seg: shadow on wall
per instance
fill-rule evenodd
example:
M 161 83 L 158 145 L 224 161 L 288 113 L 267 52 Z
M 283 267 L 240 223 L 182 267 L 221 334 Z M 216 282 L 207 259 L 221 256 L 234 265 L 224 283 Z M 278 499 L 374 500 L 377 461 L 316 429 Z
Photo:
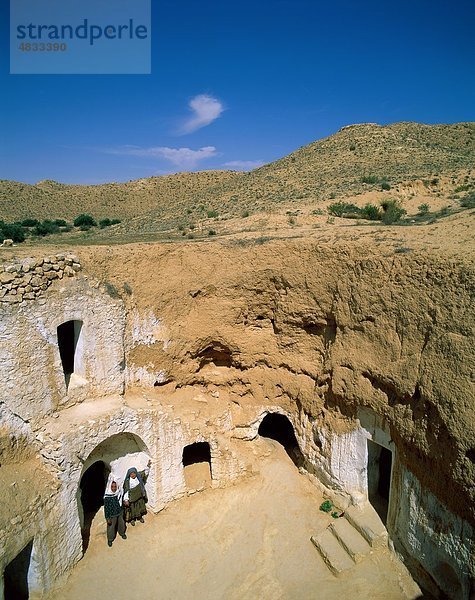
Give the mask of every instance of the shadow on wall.
M 297 467 L 303 467 L 305 463 L 305 459 L 298 444 L 292 424 L 287 416 L 276 413 L 269 413 L 264 418 L 259 426 L 258 433 L 260 436 L 272 439 L 280 443 L 285 449 L 291 459 Z
M 4 573 L 4 596 L 5 600 L 26 600 L 29 598 L 28 575 L 31 559 L 33 544 L 33 539 L 26 546 L 6 567 Z

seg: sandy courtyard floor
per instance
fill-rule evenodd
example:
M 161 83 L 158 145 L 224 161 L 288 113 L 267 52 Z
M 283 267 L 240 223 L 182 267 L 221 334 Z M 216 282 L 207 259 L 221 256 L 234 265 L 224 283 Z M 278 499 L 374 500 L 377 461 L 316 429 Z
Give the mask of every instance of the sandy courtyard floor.
M 301 475 L 278 443 L 262 438 L 253 443 L 260 466 L 260 474 L 225 489 L 210 489 L 181 499 L 157 515 L 146 515 L 145 524 L 127 528 L 128 540 L 117 538 L 111 549 L 107 546 L 102 509 L 95 518 L 88 550 L 69 578 L 65 586 L 50 596 L 51 600 L 76 600 L 113 598 L 117 600 L 136 598 L 143 600 L 206 600 L 255 598 L 261 600 L 294 599 L 388 599 L 419 598 L 419 590 L 402 564 L 387 550 L 378 550 L 338 578 L 330 573 L 310 541 L 310 536 L 324 529 L 332 519 L 318 510 L 322 500 L 321 493 L 305 476 Z

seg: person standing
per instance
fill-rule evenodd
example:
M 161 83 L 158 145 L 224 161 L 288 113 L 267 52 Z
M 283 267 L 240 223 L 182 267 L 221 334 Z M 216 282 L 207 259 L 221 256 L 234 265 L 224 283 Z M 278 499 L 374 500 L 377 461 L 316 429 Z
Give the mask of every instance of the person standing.
M 151 461 L 149 461 L 147 468 L 140 472 L 134 467 L 128 469 L 123 487 L 124 491 L 125 521 L 135 527 L 135 520 L 144 523 L 143 516 L 147 513 L 146 504 L 148 501 L 145 486 L 148 477 Z
M 122 504 L 122 490 L 119 485 L 116 477 L 111 473 L 108 480 L 104 497 L 104 512 L 107 523 L 107 538 L 108 546 L 111 547 L 117 533 L 124 539 L 126 539 L 124 515 L 124 510 Z

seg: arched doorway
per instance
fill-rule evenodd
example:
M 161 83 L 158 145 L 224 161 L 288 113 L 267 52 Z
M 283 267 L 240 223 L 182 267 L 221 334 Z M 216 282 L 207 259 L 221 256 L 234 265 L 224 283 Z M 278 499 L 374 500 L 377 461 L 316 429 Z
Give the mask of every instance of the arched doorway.
M 130 432 L 122 432 L 113 435 L 103 441 L 95 447 L 83 464 L 82 474 L 79 482 L 76 499 L 83 543 L 83 553 L 87 550 L 91 535 L 91 530 L 95 528 L 104 516 L 99 514 L 103 503 L 103 498 L 108 477 L 112 471 L 120 482 L 124 481 L 127 470 L 131 467 L 136 467 L 139 471 L 145 468 L 150 458 L 150 454 L 146 445 L 140 437 Z M 153 494 L 148 493 L 148 497 L 153 499 Z
M 202 489 L 211 485 L 211 454 L 209 442 L 197 442 L 184 447 L 182 461 L 184 469 L 184 476 L 187 489 Z
M 367 477 L 368 493 L 368 498 L 370 502 L 375 509 L 385 526 L 387 525 L 387 520 L 390 497 L 391 485 L 392 463 L 392 452 L 388 449 L 368 439 L 367 443 L 368 449 Z
M 89 544 L 91 526 L 95 516 L 103 505 L 103 498 L 110 469 L 103 461 L 96 461 L 85 471 L 81 479 L 80 486 L 80 497 L 83 515 L 82 533 L 83 547 L 83 552 L 85 552 Z
M 280 443 L 285 449 L 287 453 L 296 466 L 300 467 L 304 465 L 305 460 L 298 444 L 292 424 L 287 416 L 277 413 L 268 413 L 264 418 L 259 426 L 258 433 L 260 436 L 272 439 Z

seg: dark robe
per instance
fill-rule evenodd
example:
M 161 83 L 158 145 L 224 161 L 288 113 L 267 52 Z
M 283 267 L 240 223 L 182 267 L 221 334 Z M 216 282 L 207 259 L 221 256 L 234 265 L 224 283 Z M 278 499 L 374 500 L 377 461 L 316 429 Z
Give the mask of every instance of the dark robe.
M 130 486 L 130 477 L 127 477 L 124 483 L 124 492 L 129 492 L 129 506 L 125 506 L 125 518 L 126 522 L 142 518 L 147 512 L 146 507 L 146 503 L 148 500 L 145 493 L 140 484 L 131 489 Z M 148 475 L 143 471 L 138 473 L 145 485 Z

